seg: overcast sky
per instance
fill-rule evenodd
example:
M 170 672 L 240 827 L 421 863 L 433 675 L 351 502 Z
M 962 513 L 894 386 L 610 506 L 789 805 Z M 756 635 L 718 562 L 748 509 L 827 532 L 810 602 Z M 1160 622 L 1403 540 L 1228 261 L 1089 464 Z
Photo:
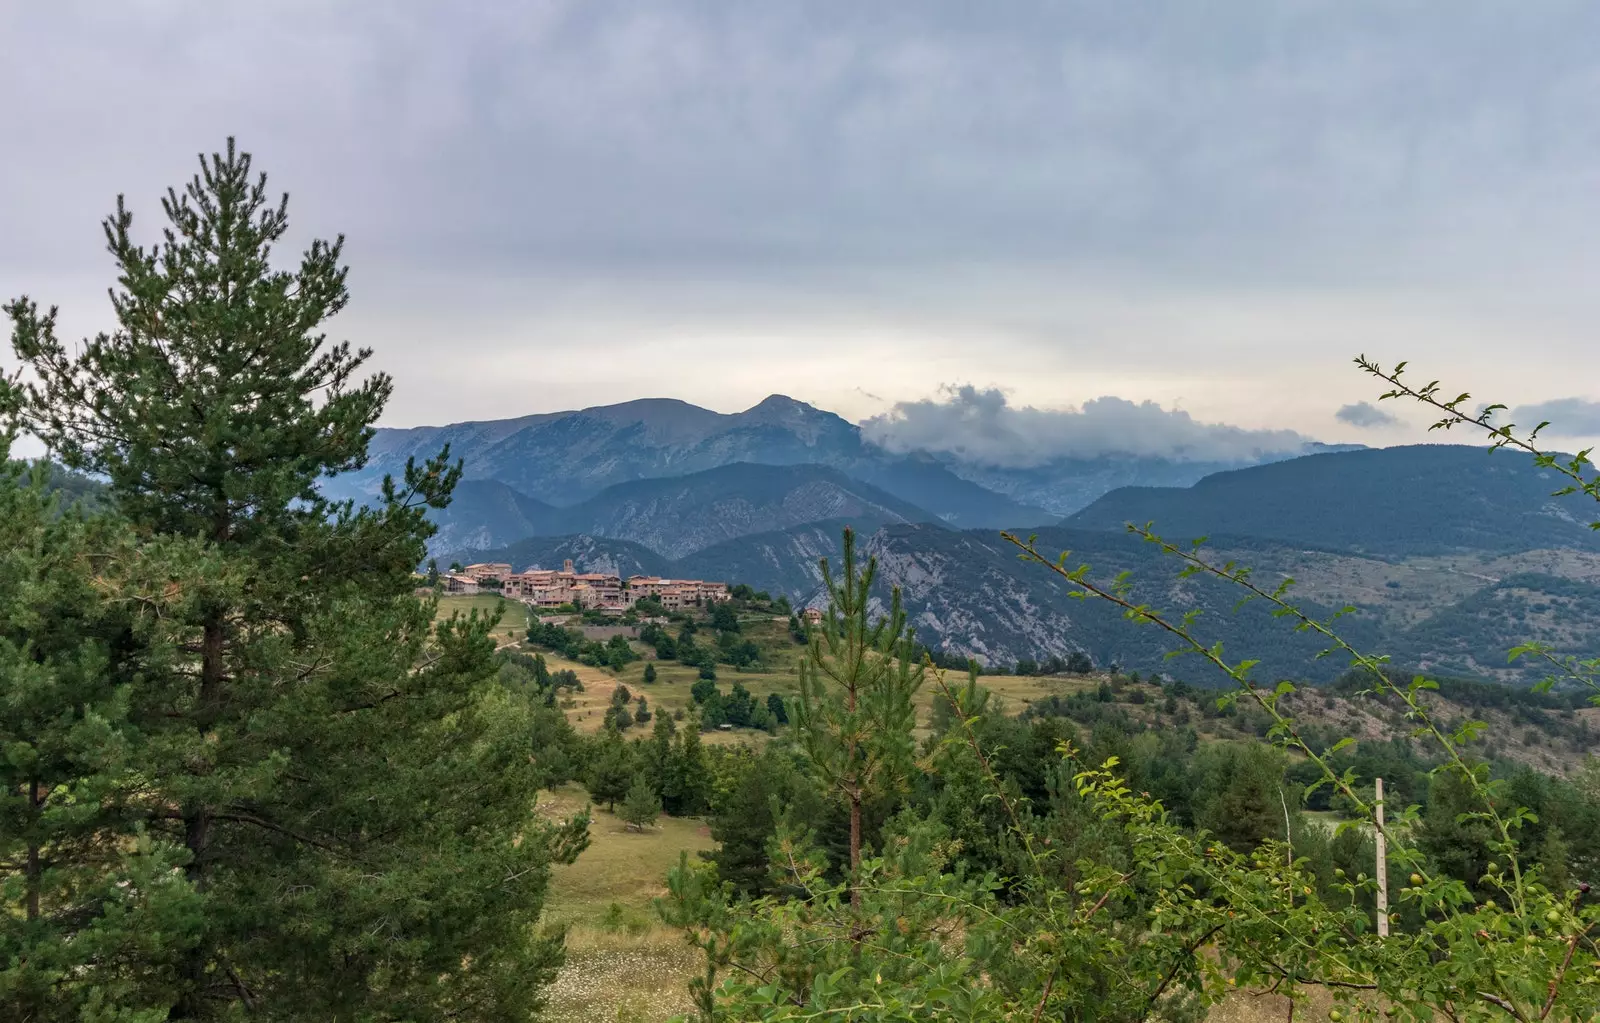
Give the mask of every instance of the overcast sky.
M 1348 364 L 1359 351 L 1511 406 L 1551 405 L 1582 434 L 1600 435 L 1600 45 L 1600 4 L 1413 2 L 1050 3 L 670 2 L 84 2 L 0 3 L 0 96 L 7 114 L 0 182 L 0 293 L 59 303 L 73 335 L 106 327 L 111 269 L 97 224 L 124 191 L 153 237 L 160 194 L 233 133 L 290 198 L 296 241 L 345 232 L 353 302 L 333 332 L 377 349 L 376 364 L 397 377 L 390 425 L 498 417 L 667 395 L 730 412 L 781 391 L 894 433 L 1006 417 L 1032 442 L 1080 451 L 1134 404 L 1147 432 L 1215 424 L 1389 444 L 1418 437 L 1411 409 L 1364 405 L 1380 391 Z

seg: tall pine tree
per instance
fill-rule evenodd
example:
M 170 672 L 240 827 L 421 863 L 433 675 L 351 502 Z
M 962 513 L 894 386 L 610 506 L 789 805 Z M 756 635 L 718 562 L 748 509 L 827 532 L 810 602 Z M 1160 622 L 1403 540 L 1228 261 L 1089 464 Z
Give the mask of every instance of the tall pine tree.
M 168 191 L 162 241 L 148 249 L 133 242 L 131 214 L 121 198 L 104 231 L 120 274 L 111 298 L 118 327 L 70 352 L 56 337 L 56 314 L 24 298 L 8 304 L 15 350 L 35 378 L 23 395 L 20 418 L 66 465 L 106 477 L 114 506 L 141 538 L 178 538 L 201 544 L 210 569 L 171 581 L 184 592 L 180 658 L 131 687 L 127 715 L 146 740 L 138 768 L 156 790 L 144 813 L 151 835 L 182 845 L 188 882 L 201 901 L 197 938 L 179 966 L 172 1019 L 217 1019 L 245 1008 L 271 1018 L 526 1019 L 560 958 L 558 943 L 529 937 L 542 905 L 550 862 L 577 855 L 585 825 L 547 826 L 531 813 L 538 772 L 526 754 L 530 709 L 495 684 L 490 622 L 477 618 L 433 626 L 434 606 L 413 598 L 411 574 L 432 531 L 424 513 L 446 505 L 459 473 L 444 454 L 385 482 L 375 508 L 328 503 L 317 490 L 318 479 L 359 468 L 392 384 L 382 373 L 358 378 L 371 352 L 328 341 L 321 325 L 347 304 L 341 241 L 312 243 L 293 270 L 274 269 L 271 250 L 287 231 L 287 198 L 270 203 L 265 180 L 231 141 L 182 192 Z
M 862 807 L 873 798 L 898 788 L 910 770 L 914 754 L 915 696 L 923 681 L 924 665 L 917 660 L 914 639 L 907 627 L 898 587 L 892 591 L 889 615 L 874 619 L 871 613 L 871 589 L 877 571 L 875 558 L 858 567 L 853 529 L 843 531 L 842 575 L 836 578 L 825 558 L 819 563 L 831 600 L 820 626 L 812 630 L 810 644 L 799 666 L 800 692 L 793 715 L 798 742 L 814 766 L 818 777 L 842 796 L 849 812 L 848 858 L 853 883 L 862 862 Z M 852 905 L 859 907 L 859 891 L 852 887 Z

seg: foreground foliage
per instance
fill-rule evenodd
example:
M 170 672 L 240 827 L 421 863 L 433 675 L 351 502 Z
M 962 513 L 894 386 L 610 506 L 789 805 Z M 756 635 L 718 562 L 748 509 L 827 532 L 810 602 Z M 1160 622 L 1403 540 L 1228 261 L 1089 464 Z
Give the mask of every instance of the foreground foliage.
M 1102 583 L 1085 567 L 1042 555 L 1030 540 L 1009 537 L 1025 560 L 1056 573 L 1085 599 L 1103 601 L 1226 673 L 1237 689 L 1225 699 L 1250 701 L 1267 720 L 1267 735 L 1305 764 L 1311 795 L 1325 788 L 1388 843 L 1387 936 L 1370 909 L 1380 892 L 1367 872 L 1336 869 L 1329 877 L 1308 857 L 1283 794 L 1284 840 L 1258 841 L 1265 823 L 1244 821 L 1224 803 L 1209 823 L 1220 832 L 1239 822 L 1256 841 L 1237 842 L 1177 823 L 1158 801 L 1122 782 L 1117 758 L 1085 764 L 1063 743 L 1045 814 L 993 765 L 1006 750 L 985 743 L 990 712 L 974 672 L 960 692 L 937 673 L 947 726 L 925 750 L 918 766 L 968 795 L 966 814 L 908 807 L 884 826 L 880 851 L 840 879 L 812 838 L 781 812 L 768 850 L 773 894 L 752 898 L 708 869 L 680 863 L 660 911 L 704 953 L 705 971 L 690 987 L 704 1020 L 1194 1020 L 1234 989 L 1253 986 L 1296 998 L 1315 987 L 1333 993 L 1335 1018 L 1586 1020 L 1600 1017 L 1600 907 L 1547 836 L 1534 856 L 1522 839 L 1539 821 L 1470 749 L 1482 723 L 1445 724 L 1431 715 L 1426 695 L 1437 684 L 1424 676 L 1406 679 L 1340 637 L 1338 614 L 1316 619 L 1287 599 L 1292 580 L 1270 589 L 1255 584 L 1247 567 L 1208 562 L 1202 543 L 1175 545 L 1145 526 L 1129 528 L 1178 562 L 1181 575 L 1224 580 L 1289 627 L 1344 657 L 1370 690 L 1400 707 L 1415 737 L 1437 750 L 1427 819 L 1414 804 L 1385 814 L 1351 769 L 1334 767 L 1353 738 L 1318 746 L 1288 710 L 1294 683 L 1258 684 L 1253 660 L 1234 661 L 1194 636 L 1195 612 L 1176 616 L 1135 601 L 1126 575 Z M 1386 397 L 1412 397 L 1442 411 L 1441 428 L 1468 421 L 1491 431 L 1496 446 L 1520 446 L 1572 481 L 1564 492 L 1600 496 L 1586 453 L 1557 459 L 1483 413 L 1462 413 L 1468 395 L 1443 402 L 1434 384 L 1412 390 L 1393 372 L 1362 364 L 1395 386 Z M 1567 685 L 1595 687 L 1600 666 L 1530 644 L 1511 656 L 1542 658 Z M 829 614 L 846 619 L 841 634 L 873 634 L 865 599 L 841 602 Z M 950 824 L 985 818 L 998 837 L 976 858 L 971 832 Z M 910 740 L 909 725 L 886 719 L 872 740 L 897 749 Z M 895 652 L 863 647 L 861 654 L 887 676 Z M 839 774 L 814 753 L 824 779 Z M 845 583 L 871 578 L 871 565 Z

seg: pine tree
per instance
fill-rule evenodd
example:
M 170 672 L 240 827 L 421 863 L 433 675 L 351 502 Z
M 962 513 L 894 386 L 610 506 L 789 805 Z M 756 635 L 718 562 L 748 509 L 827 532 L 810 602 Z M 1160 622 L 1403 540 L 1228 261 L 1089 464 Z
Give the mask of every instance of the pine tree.
M 618 812 L 628 828 L 634 830 L 642 830 L 647 827 L 653 826 L 662 809 L 661 800 L 642 774 L 638 774 L 634 779 Z
M 642 681 L 646 684 L 653 684 L 657 678 L 657 672 L 654 663 L 646 663 Z
M 171 1019 L 222 1019 L 247 1008 L 264 1017 L 525 1019 L 560 959 L 556 942 L 526 939 L 541 909 L 550 862 L 577 855 L 585 822 L 549 827 L 528 812 L 539 774 L 526 753 L 530 708 L 494 685 L 492 620 L 458 619 L 434 629 L 432 605 L 414 598 L 412 571 L 425 555 L 426 509 L 444 507 L 460 472 L 442 455 L 385 482 L 375 508 L 330 504 L 317 490 L 318 479 L 359 468 L 392 384 L 382 373 L 357 381 L 370 352 L 327 342 L 320 325 L 347 303 L 341 241 L 312 243 L 291 272 L 272 268 L 272 248 L 287 232 L 287 199 L 269 204 L 265 181 L 230 141 L 186 188 L 162 200 L 169 227 L 151 250 L 132 241 L 132 217 L 121 198 L 104 231 L 120 275 L 111 299 L 118 326 L 70 354 L 56 336 L 56 316 L 24 297 L 8 305 L 14 349 L 37 380 L 24 391 L 19 419 L 69 467 L 106 477 L 113 505 L 140 537 L 194 544 L 196 566 L 170 581 L 184 595 L 176 654 L 130 686 L 128 717 L 147 740 L 136 768 L 150 781 L 143 822 L 153 839 L 183 846 L 187 882 L 201 898 L 198 938 L 181 960 Z
M 673 744 L 676 728 L 669 714 L 662 713 L 653 715 L 654 724 L 651 737 L 640 749 L 643 768 L 652 785 L 662 798 L 665 812 L 677 817 L 679 804 L 673 789 Z
M 789 719 L 784 699 L 777 693 L 770 693 L 766 702 L 767 709 L 773 721 L 779 725 L 787 724 Z
M 614 724 L 607 727 L 600 741 L 600 747 L 593 757 L 585 783 L 591 798 L 598 803 L 605 803 L 609 809 L 614 811 L 617 802 L 625 797 L 635 772 L 635 764 L 628 748 L 621 736 L 620 731 Z
M 893 591 L 889 615 L 871 622 L 869 597 L 876 572 L 875 558 L 857 568 L 853 529 L 843 531 L 843 574 L 836 580 L 825 558 L 820 565 L 830 597 L 829 607 L 799 666 L 800 697 L 793 710 L 798 740 L 822 780 L 841 794 L 849 808 L 849 865 L 853 879 L 861 869 L 862 805 L 869 799 L 897 788 L 909 770 L 914 750 L 915 711 L 912 701 L 923 680 L 923 665 L 914 659 L 914 640 L 907 626 L 898 588 Z M 852 906 L 859 908 L 860 891 L 852 887 Z
M 691 721 L 690 725 L 680 730 L 672 761 L 672 785 L 670 790 L 676 798 L 677 806 L 673 811 L 676 816 L 692 816 L 703 812 L 709 804 L 711 793 L 711 778 L 700 738 L 698 724 Z
M 0 434 L 0 751 L 0 987 L 0 1019 L 91 1019 L 95 1003 L 119 1006 L 130 1019 L 165 1014 L 176 986 L 174 963 L 196 939 L 199 899 L 178 870 L 185 857 L 180 844 L 141 837 L 138 824 L 140 734 L 127 721 L 129 681 L 168 643 L 161 622 L 175 609 L 159 585 L 169 574 L 171 551 L 137 549 L 120 524 L 104 518 L 85 521 L 73 511 L 61 516 L 45 485 L 45 472 L 4 460 L 10 439 Z
M 706 857 L 715 865 L 719 879 L 734 885 L 740 892 L 755 896 L 765 894 L 770 884 L 768 844 L 775 832 L 781 806 L 787 802 L 794 772 L 792 767 L 769 748 L 745 765 L 710 819 L 710 832 L 717 845 Z

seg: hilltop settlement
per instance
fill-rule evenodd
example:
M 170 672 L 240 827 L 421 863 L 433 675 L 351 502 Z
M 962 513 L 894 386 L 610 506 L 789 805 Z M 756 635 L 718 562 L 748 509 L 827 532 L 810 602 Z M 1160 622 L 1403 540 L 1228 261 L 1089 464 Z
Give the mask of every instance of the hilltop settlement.
M 535 566 L 516 573 L 509 563 L 477 563 L 440 577 L 445 592 L 467 594 L 490 589 L 534 607 L 571 607 L 620 614 L 644 600 L 654 600 L 665 610 L 677 610 L 729 600 L 730 594 L 727 583 L 690 579 L 672 579 L 636 574 L 624 580 L 617 574 L 575 572 L 573 560 L 566 560 L 561 570 L 542 569 Z

